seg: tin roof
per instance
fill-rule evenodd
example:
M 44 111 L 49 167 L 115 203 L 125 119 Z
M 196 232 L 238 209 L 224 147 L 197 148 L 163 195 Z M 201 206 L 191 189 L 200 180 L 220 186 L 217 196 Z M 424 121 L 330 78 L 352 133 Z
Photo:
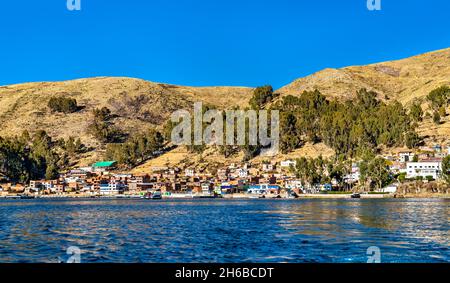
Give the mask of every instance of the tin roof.
M 98 162 L 94 164 L 93 165 L 94 168 L 98 168 L 109 167 L 113 166 L 118 162 L 114 161 L 101 161 L 103 162 Z

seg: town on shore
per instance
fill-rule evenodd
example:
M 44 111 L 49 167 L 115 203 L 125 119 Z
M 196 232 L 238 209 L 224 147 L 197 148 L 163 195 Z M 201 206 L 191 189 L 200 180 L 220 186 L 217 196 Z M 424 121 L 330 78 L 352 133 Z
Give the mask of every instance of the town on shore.
M 436 145 L 432 147 L 422 147 L 415 151 L 409 150 L 402 151 L 382 156 L 386 161 L 390 174 L 398 177 L 392 183 L 384 187 L 367 190 L 362 186 L 360 168 L 358 163 L 352 163 L 351 171 L 343 177 L 343 184 L 332 179 L 330 183 L 318 184 L 310 184 L 295 175 L 292 169 L 297 165 L 297 161 L 288 159 L 280 162 L 270 162 L 254 165 L 248 162 L 240 164 L 231 164 L 218 169 L 215 175 L 203 172 L 197 172 L 195 168 L 159 167 L 152 167 L 148 173 L 135 174 L 119 170 L 116 161 L 101 161 L 86 167 L 79 167 L 60 174 L 59 178 L 54 180 L 33 180 L 26 184 L 8 182 L 6 178 L 0 175 L 0 197 L 6 198 L 65 197 L 113 197 L 120 198 L 143 197 L 158 191 L 162 198 L 222 197 L 243 198 L 286 198 L 319 197 L 346 198 L 353 194 L 360 194 L 366 198 L 418 196 L 441 196 L 448 197 L 449 191 L 449 185 L 442 180 L 442 162 L 445 157 L 450 156 L 450 145 L 443 146 Z

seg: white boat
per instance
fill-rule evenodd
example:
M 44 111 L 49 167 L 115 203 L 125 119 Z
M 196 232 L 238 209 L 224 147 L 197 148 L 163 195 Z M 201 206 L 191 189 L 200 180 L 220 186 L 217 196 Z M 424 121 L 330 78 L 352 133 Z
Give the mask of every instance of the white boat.
M 159 190 L 151 191 L 153 192 L 148 192 L 144 195 L 144 199 L 157 200 L 158 200 L 162 199 L 162 195 L 161 190 L 157 189 Z

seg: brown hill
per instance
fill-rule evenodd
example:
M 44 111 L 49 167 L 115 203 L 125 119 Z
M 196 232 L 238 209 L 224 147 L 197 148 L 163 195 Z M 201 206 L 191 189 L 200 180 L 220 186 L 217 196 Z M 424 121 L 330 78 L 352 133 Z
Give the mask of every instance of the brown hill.
M 110 108 L 117 117 L 114 122 L 121 129 L 132 134 L 146 129 L 151 126 L 160 125 L 168 118 L 173 111 L 183 108 L 192 109 L 193 102 L 199 101 L 222 109 L 237 106 L 246 107 L 254 89 L 243 87 L 189 87 L 149 82 L 139 79 L 106 77 L 59 82 L 30 83 L 0 87 L 0 136 L 18 135 L 25 129 L 31 132 L 43 128 L 54 138 L 74 136 L 81 138 L 83 143 L 96 149 L 87 155 L 84 164 L 100 157 L 99 153 L 103 147 L 87 133 L 87 128 L 92 118 L 92 109 L 105 106 Z M 327 69 L 297 80 L 276 91 L 282 95 L 300 95 L 305 90 L 317 89 L 330 98 L 345 99 L 352 99 L 358 89 L 364 88 L 378 92 L 380 99 L 391 101 L 395 99 L 407 105 L 414 99 L 422 99 L 425 111 L 428 105 L 423 98 L 432 90 L 443 85 L 450 85 L 450 48 L 449 48 L 401 60 L 362 66 L 355 66 L 338 69 Z M 419 130 L 420 134 L 427 137 L 427 141 L 447 140 L 450 135 L 449 118 L 445 117 L 443 125 L 434 126 L 429 118 L 422 123 Z M 66 96 L 75 98 L 82 109 L 76 113 L 68 114 L 51 113 L 47 106 L 48 100 L 55 96 Z M 316 155 L 311 150 L 299 151 L 299 154 Z M 157 160 L 171 160 L 169 152 Z
M 297 95 L 301 93 L 305 90 L 312 90 L 317 89 L 327 96 L 340 99 L 349 99 L 353 98 L 357 90 L 364 88 L 377 92 L 381 99 L 395 99 L 405 104 L 410 103 L 413 99 L 425 97 L 431 90 L 443 85 L 450 85 L 450 48 L 445 49 L 416 56 L 400 60 L 380 63 L 364 66 L 353 66 L 340 69 L 326 69 L 306 77 L 298 79 L 277 91 L 283 95 Z
M 0 130 L 0 135 L 11 135 L 20 134 L 25 128 L 31 132 L 37 129 L 45 129 L 54 137 L 66 137 L 73 135 L 82 137 L 85 142 L 90 142 L 90 138 L 85 133 L 93 109 L 106 106 L 119 116 L 116 125 L 130 132 L 153 125 L 159 125 L 167 119 L 173 111 L 183 108 L 191 109 L 193 102 L 200 101 L 222 108 L 237 105 L 246 105 L 253 90 L 249 88 L 227 87 L 208 87 L 196 88 L 154 83 L 138 79 L 105 77 L 61 82 L 30 83 L 0 87 L 0 122 L 2 126 Z M 51 113 L 47 106 L 48 100 L 54 96 L 64 96 L 75 98 L 82 109 L 76 113 L 66 114 Z
M 96 149 L 85 156 L 86 160 L 81 160 L 82 165 L 101 157 L 102 145 L 89 135 L 87 129 L 92 119 L 92 109 L 104 107 L 110 108 L 117 117 L 114 121 L 115 125 L 123 131 L 131 134 L 142 131 L 156 125 L 160 125 L 168 119 L 173 111 L 180 109 L 192 109 L 193 103 L 198 101 L 221 108 L 225 108 L 237 105 L 247 105 L 252 93 L 252 89 L 243 87 L 184 87 L 150 82 L 138 79 L 126 78 L 103 77 L 60 82 L 49 82 L 20 84 L 0 87 L 0 136 L 20 135 L 24 129 L 33 132 L 39 129 L 44 129 L 55 139 L 59 138 L 80 137 L 83 143 Z M 55 96 L 64 96 L 75 98 L 81 110 L 72 114 L 52 113 L 47 106 L 49 99 Z
M 425 98 L 432 90 L 444 85 L 450 86 L 450 48 L 444 49 L 400 60 L 380 63 L 364 66 L 353 66 L 340 69 L 326 69 L 306 77 L 298 79 L 277 91 L 281 97 L 288 95 L 299 96 L 303 91 L 317 89 L 328 97 L 343 100 L 351 100 L 359 89 L 364 88 L 375 91 L 381 100 L 390 101 L 397 100 L 407 107 L 415 100 L 422 102 L 422 106 L 425 111 L 429 111 L 429 106 Z M 431 115 L 419 125 L 418 133 L 424 137 L 427 143 L 450 141 L 450 117 L 444 117 L 442 125 L 435 125 L 432 121 Z

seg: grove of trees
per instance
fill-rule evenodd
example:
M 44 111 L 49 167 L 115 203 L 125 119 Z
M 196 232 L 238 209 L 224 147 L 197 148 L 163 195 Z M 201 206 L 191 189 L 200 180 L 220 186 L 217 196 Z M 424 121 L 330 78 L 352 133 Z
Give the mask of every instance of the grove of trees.
M 442 166 L 442 176 L 445 181 L 450 185 L 450 155 L 443 159 Z
M 110 110 L 106 107 L 99 109 L 95 108 L 92 112 L 93 118 L 88 128 L 88 132 L 95 138 L 99 141 L 103 143 L 113 143 L 118 142 L 122 139 L 124 134 L 117 128 L 114 125 L 112 119 L 113 117 Z
M 56 179 L 59 175 L 59 171 L 69 165 L 68 157 L 61 153 L 58 146 L 45 131 L 41 130 L 35 132 L 32 136 L 26 131 L 20 137 L 10 137 L 4 138 L 0 137 L 0 173 L 9 179 L 14 182 L 26 182 L 33 179 Z
M 383 145 L 388 147 L 405 145 L 408 141 L 409 146 L 414 146 L 420 142 L 415 133 L 415 125 L 403 106 L 398 101 L 387 104 L 377 99 L 376 93 L 363 89 L 357 92 L 356 100 L 342 102 L 335 100 L 329 101 L 318 91 L 306 91 L 298 97 L 287 96 L 270 107 L 280 110 L 281 120 L 280 130 L 281 138 L 281 149 L 284 153 L 288 153 L 308 141 L 313 143 L 322 142 L 334 149 L 337 154 L 344 154 L 349 157 L 356 157 L 365 149 L 375 150 L 378 146 Z
M 159 151 L 163 150 L 164 146 L 164 136 L 159 132 L 155 130 L 149 130 L 148 132 L 134 136 L 124 143 L 109 144 L 107 145 L 106 156 L 107 159 L 116 161 L 120 164 L 126 166 L 131 167 L 135 166 L 144 161 L 158 155 Z

